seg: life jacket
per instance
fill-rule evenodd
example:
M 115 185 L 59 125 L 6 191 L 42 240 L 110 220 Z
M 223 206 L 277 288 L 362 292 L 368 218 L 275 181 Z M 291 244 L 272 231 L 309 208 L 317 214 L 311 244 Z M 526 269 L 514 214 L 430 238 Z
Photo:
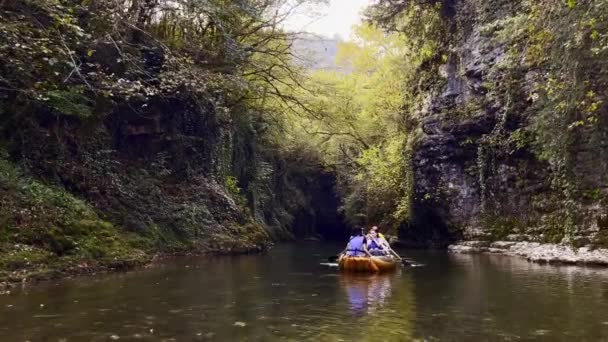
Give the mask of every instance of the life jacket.
M 373 238 L 370 238 L 370 242 L 369 249 L 383 249 L 383 247 L 375 241 L 377 240 Z
M 356 236 L 351 239 L 347 245 L 346 252 L 347 256 L 365 256 L 363 245 L 365 241 L 365 237 L 363 236 Z
M 377 235 L 374 239 L 373 235 L 370 235 L 369 240 L 370 242 L 368 246 L 368 250 L 370 254 L 377 256 L 383 255 L 387 255 L 389 253 L 385 246 L 388 245 L 388 244 L 381 233 L 377 233 Z

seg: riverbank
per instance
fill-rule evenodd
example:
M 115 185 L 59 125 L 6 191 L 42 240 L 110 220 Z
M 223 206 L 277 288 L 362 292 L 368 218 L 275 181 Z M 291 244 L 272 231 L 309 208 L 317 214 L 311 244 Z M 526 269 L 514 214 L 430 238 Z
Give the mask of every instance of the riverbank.
M 15 284 L 89 274 L 128 270 L 143 266 L 157 258 L 169 255 L 200 254 L 238 254 L 262 251 L 272 243 L 271 228 L 255 220 L 238 195 L 233 194 L 215 180 L 202 178 L 179 183 L 167 183 L 137 174 L 137 168 L 116 176 L 113 186 L 106 186 L 96 195 L 69 190 L 60 184 L 55 184 L 36 177 L 8 159 L 0 149 L 0 242 L 0 293 Z
M 480 253 L 499 254 L 517 257 L 523 257 L 530 261 L 540 263 L 551 263 L 564 264 L 585 265 L 608 266 L 608 249 L 600 248 L 595 249 L 587 246 L 575 248 L 571 246 L 556 244 L 532 242 L 498 241 L 493 242 L 485 241 L 462 241 L 447 247 L 450 253 Z
M 145 253 L 131 254 L 131 258 L 116 258 L 110 262 L 103 260 L 70 259 L 66 258 L 54 260 L 44 263 L 33 264 L 29 262 L 27 257 L 22 259 L 26 267 L 14 270 L 0 269 L 0 295 L 10 293 L 10 290 L 21 284 L 34 284 L 45 281 L 73 277 L 108 273 L 123 272 L 144 268 L 157 262 L 170 258 L 182 256 L 227 255 L 234 255 L 262 253 L 268 250 L 274 244 L 268 241 L 262 241 L 255 243 L 234 240 L 230 241 L 224 241 L 220 244 L 213 244 L 218 242 L 216 238 L 209 244 L 202 244 L 197 248 L 186 250 L 167 252 L 159 251 L 155 253 Z

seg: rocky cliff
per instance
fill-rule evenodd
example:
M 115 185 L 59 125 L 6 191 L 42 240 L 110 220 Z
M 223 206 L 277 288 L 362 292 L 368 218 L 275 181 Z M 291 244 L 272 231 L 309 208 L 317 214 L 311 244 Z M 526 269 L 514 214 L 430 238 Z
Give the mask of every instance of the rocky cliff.
M 427 92 L 427 101 L 416 123 L 422 133 L 417 145 L 413 162 L 415 173 L 414 226 L 404 231 L 403 236 L 442 245 L 461 240 L 509 240 L 597 247 L 606 245 L 608 211 L 605 200 L 607 192 L 606 108 L 594 98 L 606 96 L 604 85 L 606 67 L 601 61 L 601 54 L 592 52 L 595 42 L 589 36 L 605 29 L 605 23 L 599 19 L 585 25 L 590 8 L 605 10 L 605 6 L 593 1 L 579 4 L 544 4 L 533 5 L 517 1 L 460 1 L 455 4 L 455 13 L 448 19 L 454 29 L 448 37 L 444 60 L 436 66 L 436 78 Z M 561 46 L 567 42 L 572 45 L 564 52 Z M 560 24 L 569 27 L 570 33 L 560 29 Z M 572 105 L 569 101 L 582 103 Z

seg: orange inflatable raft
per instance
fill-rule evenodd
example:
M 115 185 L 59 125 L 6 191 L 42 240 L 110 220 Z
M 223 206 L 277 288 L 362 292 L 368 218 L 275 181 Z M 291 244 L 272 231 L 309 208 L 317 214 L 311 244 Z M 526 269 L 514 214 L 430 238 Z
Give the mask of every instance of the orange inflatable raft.
M 374 273 L 392 271 L 396 269 L 398 262 L 395 258 L 388 256 L 357 257 L 351 256 L 342 256 L 338 262 L 340 270 L 350 272 L 376 272 Z

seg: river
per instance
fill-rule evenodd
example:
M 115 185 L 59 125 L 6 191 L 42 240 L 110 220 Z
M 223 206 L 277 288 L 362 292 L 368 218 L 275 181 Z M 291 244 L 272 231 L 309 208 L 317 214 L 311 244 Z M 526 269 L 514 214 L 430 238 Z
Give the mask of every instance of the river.
M 263 255 L 181 258 L 129 273 L 77 278 L 24 288 L 0 297 L 0 335 L 2 341 L 101 341 L 124 340 L 167 341 L 319 341 L 498 340 L 595 341 L 608 339 L 608 269 L 538 265 L 517 258 L 483 255 L 454 255 L 439 251 L 399 251 L 423 265 L 386 275 L 357 275 L 339 274 L 336 268 L 320 264 L 340 247 L 327 244 L 303 243 L 280 245 Z

